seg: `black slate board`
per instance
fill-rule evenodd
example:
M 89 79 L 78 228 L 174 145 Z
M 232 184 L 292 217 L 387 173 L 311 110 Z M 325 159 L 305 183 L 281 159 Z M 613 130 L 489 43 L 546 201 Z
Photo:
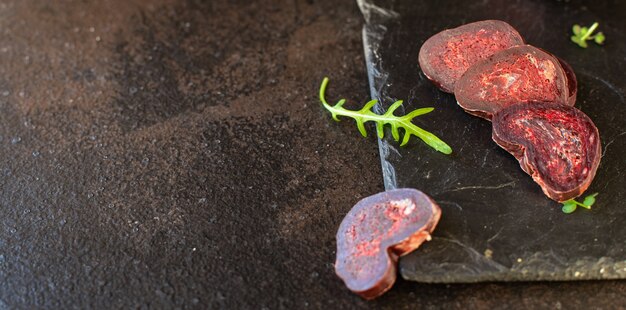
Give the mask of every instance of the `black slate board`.
M 545 1 L 498 1 L 490 0 L 474 3 L 463 1 L 358 1 L 366 21 L 363 34 L 372 97 L 380 100 L 379 113 L 396 100 L 404 98 L 406 111 L 433 105 L 435 112 L 414 119 L 417 124 L 439 136 L 453 148 L 454 153 L 448 156 L 437 152 L 417 140 L 402 149 L 388 137 L 379 142 L 386 189 L 408 187 L 417 188 L 431 195 L 442 206 L 443 216 L 432 241 L 400 260 L 400 273 L 406 279 L 425 282 L 467 282 L 490 281 L 605 279 L 626 278 L 626 161 L 623 155 L 626 151 L 626 35 L 625 3 L 592 3 Z M 588 114 L 599 128 L 603 150 L 601 165 L 588 193 L 599 192 L 598 200 L 592 211 L 580 210 L 568 215 L 562 212 L 559 204 L 545 197 L 539 187 L 520 168 L 516 160 L 491 140 L 491 123 L 465 113 L 456 103 L 453 96 L 439 91 L 424 76 L 418 66 L 417 56 L 421 44 L 430 36 L 444 29 L 483 19 L 500 19 L 508 22 L 518 30 L 528 43 L 548 50 L 569 62 L 578 76 L 579 89 L 576 107 Z M 607 38 L 606 46 L 600 47 L 593 44 L 586 50 L 568 41 L 573 23 L 590 24 L 598 20 Z

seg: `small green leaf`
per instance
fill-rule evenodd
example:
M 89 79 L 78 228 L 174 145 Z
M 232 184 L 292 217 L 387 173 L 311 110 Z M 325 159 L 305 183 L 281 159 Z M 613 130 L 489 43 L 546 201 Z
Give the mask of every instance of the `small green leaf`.
M 588 46 L 588 45 L 585 40 L 581 40 L 581 38 L 572 36 L 572 41 L 577 44 L 581 47 L 583 48 L 587 48 Z
M 363 122 L 362 118 L 355 118 L 355 119 L 358 129 L 363 137 L 367 137 L 367 132 L 364 125 L 364 120 Z
M 594 36 L 594 41 L 598 44 L 603 44 L 605 40 L 605 37 L 603 33 L 601 32 L 600 32 Z
M 390 124 L 391 128 L 392 136 L 395 141 L 399 141 L 399 136 L 398 125 L 396 124 Z
M 358 112 L 365 112 L 370 110 L 375 106 L 378 101 L 375 99 L 373 99 L 366 103 L 365 106 Z
M 403 102 L 402 100 L 398 100 L 388 108 L 388 109 L 384 115 L 387 116 L 392 116 L 394 115 L 394 111 L 397 109 L 401 106 L 402 106 Z
M 586 42 L 580 40 L 580 37 L 575 36 L 571 36 L 571 41 L 575 43 L 581 47 L 585 48 L 587 47 Z
M 565 213 L 571 213 L 575 211 L 578 205 L 579 206 L 587 209 L 591 209 L 591 206 L 595 203 L 596 199 L 595 198 L 598 194 L 599 193 L 595 193 L 585 197 L 584 201 L 581 203 L 573 199 L 568 200 L 562 203 L 563 205 L 561 210 Z
M 376 123 L 376 129 L 378 138 L 381 139 L 384 137 L 384 133 L 383 124 L 381 123 Z
M 575 211 L 577 207 L 576 202 L 572 200 L 570 200 L 563 203 L 562 212 L 566 213 L 567 214 L 571 213 Z
M 592 40 L 598 44 L 603 44 L 605 37 L 603 33 L 599 32 L 595 35 L 592 35 L 597 28 L 598 28 L 599 24 L 598 22 L 594 22 L 590 27 L 582 27 L 577 24 L 573 25 L 572 30 L 574 35 L 570 37 L 571 41 L 576 44 L 585 49 L 588 46 L 587 41 Z
M 595 202 L 596 201 L 595 196 L 599 194 L 597 193 L 594 194 L 586 196 L 582 204 L 589 207 L 590 208 Z

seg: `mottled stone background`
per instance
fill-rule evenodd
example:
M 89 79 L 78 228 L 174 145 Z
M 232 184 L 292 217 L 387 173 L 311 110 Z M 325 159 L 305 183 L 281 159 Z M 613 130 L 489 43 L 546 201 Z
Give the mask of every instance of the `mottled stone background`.
M 369 303 L 348 292 L 334 274 L 335 232 L 344 214 L 361 198 L 383 190 L 376 139 L 362 139 L 351 122 L 334 123 L 320 107 L 315 93 L 323 76 L 331 77 L 329 98 L 348 97 L 355 106 L 369 99 L 361 38 L 362 17 L 353 1 L 121 1 L 63 1 L 3 0 L 0 9 L 0 308 L 123 308 L 351 308 L 355 307 L 418 308 L 573 308 L 614 308 L 626 306 L 626 282 L 480 284 L 476 285 L 427 285 L 400 280 L 386 296 Z

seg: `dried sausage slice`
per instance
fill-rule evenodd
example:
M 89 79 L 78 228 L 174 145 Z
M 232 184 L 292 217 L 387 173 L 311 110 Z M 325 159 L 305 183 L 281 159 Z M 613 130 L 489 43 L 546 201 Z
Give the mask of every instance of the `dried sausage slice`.
M 501 50 L 514 46 L 524 44 L 522 37 L 514 28 L 505 22 L 497 20 L 486 20 L 467 24 L 440 32 L 426 40 L 419 51 L 419 64 L 426 77 L 432 81 L 442 90 L 451 94 L 454 90 L 454 85 L 467 69 L 478 61 L 486 58 Z
M 510 105 L 523 102 L 538 102 L 564 104 L 569 104 L 569 93 L 566 74 L 557 59 L 551 55 L 535 47 L 528 45 L 522 45 L 501 51 L 484 60 L 478 62 L 466 71 L 456 85 L 455 96 L 459 105 L 469 113 L 485 118 L 490 119 L 493 114 L 499 110 Z
M 492 126 L 493 130 L 492 137 L 494 141 L 517 158 L 523 170 L 529 174 L 535 182 L 539 184 L 546 195 L 552 199 L 561 202 L 579 196 L 588 188 L 594 177 L 601 158 L 601 146 L 598 130 L 589 117 L 581 111 L 571 106 L 540 103 L 523 103 L 505 108 L 494 115 Z
M 358 202 L 345 217 L 341 224 L 337 233 L 337 256 L 335 265 L 336 273 L 345 283 L 349 289 L 367 299 L 375 298 L 390 289 L 396 278 L 396 266 L 398 257 L 409 253 L 417 248 L 426 240 L 430 240 L 430 235 L 438 222 L 441 214 L 440 208 L 433 200 L 423 193 L 414 189 L 398 189 L 377 194 L 366 198 Z

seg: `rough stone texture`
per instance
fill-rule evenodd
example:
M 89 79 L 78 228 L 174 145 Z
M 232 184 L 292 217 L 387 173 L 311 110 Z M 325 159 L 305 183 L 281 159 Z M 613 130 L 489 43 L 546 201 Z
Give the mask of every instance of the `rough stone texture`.
M 625 282 L 612 282 L 456 285 L 428 285 L 398 281 L 392 291 L 371 304 L 350 293 L 333 272 L 336 230 L 343 217 L 357 200 L 383 190 L 376 140 L 360 138 L 352 122 L 334 123 L 320 107 L 315 95 L 324 74 L 333 79 L 328 98 L 346 97 L 361 103 L 369 98 L 361 38 L 362 19 L 355 3 L 331 1 L 67 1 L 4 0 L 0 4 L 0 145 L 0 308 L 256 308 L 416 308 L 517 308 L 625 307 Z

